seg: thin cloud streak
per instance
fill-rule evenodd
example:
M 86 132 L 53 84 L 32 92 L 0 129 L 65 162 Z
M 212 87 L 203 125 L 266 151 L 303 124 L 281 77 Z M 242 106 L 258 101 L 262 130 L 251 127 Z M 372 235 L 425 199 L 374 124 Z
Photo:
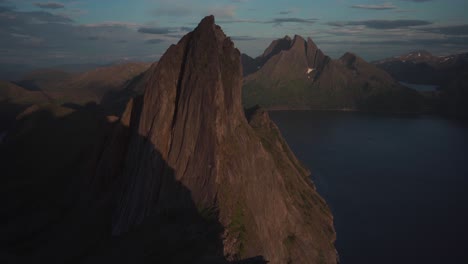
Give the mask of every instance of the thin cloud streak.
M 352 8 L 359 9 L 376 10 L 385 10 L 396 9 L 397 7 L 391 4 L 390 4 L 384 3 L 386 4 L 376 5 L 354 5 L 350 7 Z

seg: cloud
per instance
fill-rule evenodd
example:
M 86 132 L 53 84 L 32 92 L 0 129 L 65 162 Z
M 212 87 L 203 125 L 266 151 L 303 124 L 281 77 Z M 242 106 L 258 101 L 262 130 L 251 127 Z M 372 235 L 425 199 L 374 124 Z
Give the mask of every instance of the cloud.
M 189 6 L 181 5 L 171 5 L 167 4 L 169 5 L 164 5 L 160 7 L 159 7 L 153 11 L 153 14 L 157 16 L 170 16 L 181 17 L 188 16 L 192 14 L 192 10 Z
M 191 31 L 192 29 L 188 27 L 141 27 L 136 30 L 140 33 L 148 34 L 163 35 L 167 35 L 172 33 L 185 32 Z
M 413 2 L 420 3 L 425 2 L 429 2 L 434 0 L 401 0 L 399 1 Z
M 18 26 L 25 24 L 50 23 L 71 23 L 75 22 L 70 18 L 62 15 L 57 14 L 53 14 L 45 11 L 34 11 L 20 12 L 10 7 L 0 7 L 0 27 L 5 26 L 9 26 L 13 25 Z
M 385 3 L 384 4 L 378 5 L 355 5 L 351 6 L 351 8 L 360 9 L 377 10 L 383 10 L 396 9 L 397 7 L 391 4 Z
M 317 19 L 308 19 L 289 17 L 291 18 L 274 18 L 271 20 L 264 22 L 265 23 L 269 23 L 273 24 L 280 25 L 284 23 L 297 23 L 308 24 L 312 24 L 317 22 Z
M 148 44 L 159 44 L 165 42 L 165 40 L 159 39 L 148 39 L 150 40 L 146 40 L 145 43 Z
M 237 19 L 233 19 L 217 20 L 216 23 L 219 24 L 225 24 L 242 23 L 254 23 L 252 24 L 261 23 L 266 23 L 261 21 L 253 19 L 249 19 L 235 18 Z
M 220 7 L 213 7 L 208 9 L 208 13 L 213 15 L 217 18 L 232 18 L 236 16 L 236 7 L 234 6 L 224 6 Z
M 224 5 L 219 4 L 203 5 L 195 5 L 191 2 L 186 0 L 159 0 L 158 6 L 150 12 L 151 14 L 157 17 L 174 17 L 178 18 L 191 17 L 197 17 L 209 15 L 213 15 L 217 18 L 233 18 L 236 16 L 236 12 L 237 6 L 232 4 Z
M 14 10 L 10 7 L 6 6 L 0 6 L 0 13 L 4 13 Z
M 41 11 L 35 11 L 31 12 L 25 12 L 26 15 L 33 20 L 35 20 L 38 22 L 57 23 L 70 23 L 74 22 L 71 18 L 60 15 L 52 14 L 47 12 Z
M 86 24 L 82 25 L 85 27 L 115 27 L 134 28 L 139 28 L 143 26 L 140 24 L 128 22 L 112 21 L 106 21 L 105 22 Z
M 44 3 L 38 2 L 33 4 L 36 5 L 34 6 L 44 9 L 58 9 L 65 8 L 65 5 L 61 3 L 55 2 L 46 2 Z
M 258 38 L 250 36 L 231 36 L 231 39 L 234 41 L 252 41 L 258 39 Z
M 137 31 L 142 25 L 123 22 L 107 22 L 95 24 L 81 24 L 75 23 L 71 19 L 44 11 L 23 11 L 8 9 L 0 14 L 0 56 L 3 64 L 14 64 L 29 65 L 33 67 L 47 67 L 67 63 L 110 63 L 127 57 L 136 60 L 158 60 L 157 54 L 162 54 L 169 43 L 160 42 L 160 45 L 148 45 L 146 42 L 156 44 L 152 35 L 142 34 Z M 174 37 L 162 36 L 161 39 L 173 39 Z M 164 31 L 172 33 L 172 27 Z M 174 32 L 179 32 L 180 28 L 174 28 Z
M 274 18 L 270 20 L 262 21 L 263 20 L 247 19 L 236 19 L 220 20 L 216 22 L 219 24 L 225 24 L 242 23 L 263 24 L 273 24 L 276 26 L 280 26 L 284 24 L 285 23 L 308 24 L 312 24 L 317 23 L 318 19 L 311 18 L 307 19 L 303 18 L 297 18 L 292 17 L 288 18 Z
M 292 14 L 297 12 L 299 10 L 296 8 L 291 8 L 287 10 L 285 10 L 278 12 L 278 14 L 283 15 L 287 15 Z
M 409 13 L 418 12 L 418 10 L 414 9 L 397 9 L 399 10 L 395 10 L 394 12 L 399 13 Z
M 468 35 L 468 24 L 463 24 L 463 25 L 443 26 L 437 27 L 427 28 L 421 29 L 428 32 L 429 32 L 446 35 Z
M 180 27 L 180 31 L 187 32 L 189 32 L 193 30 L 195 28 L 191 27 Z
M 364 20 L 362 21 L 358 21 L 336 22 L 330 22 L 326 24 L 337 27 L 354 26 L 364 26 L 368 28 L 375 29 L 394 29 L 411 27 L 429 25 L 433 23 L 425 20 Z
M 154 28 L 146 27 L 142 27 L 138 29 L 139 34 L 140 33 L 151 34 L 168 34 L 174 32 L 174 31 L 169 28 L 165 27 L 152 27 Z
M 336 44 L 344 44 L 367 45 L 372 45 L 381 46 L 385 45 L 390 46 L 412 46 L 416 47 L 420 46 L 429 47 L 448 45 L 456 45 L 463 46 L 468 41 L 468 37 L 462 37 L 458 38 L 454 37 L 448 38 L 422 38 L 403 40 L 398 39 L 376 40 L 352 41 L 345 41 L 341 40 L 337 41 L 324 41 L 321 43 Z
M 14 5 L 9 1 L 5 0 L 0 0 L 0 13 L 3 12 L 10 11 L 14 9 Z

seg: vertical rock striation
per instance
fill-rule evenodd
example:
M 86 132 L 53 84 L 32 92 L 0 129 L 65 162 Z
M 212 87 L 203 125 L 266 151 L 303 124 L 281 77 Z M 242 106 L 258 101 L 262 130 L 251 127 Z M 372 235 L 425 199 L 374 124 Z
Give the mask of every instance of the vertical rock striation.
M 335 235 L 332 216 L 326 204 L 316 191 L 309 178 L 310 172 L 301 165 L 282 138 L 277 127 L 261 109 L 252 109 L 245 114 L 241 104 L 242 70 L 239 52 L 231 41 L 215 23 L 213 15 L 203 19 L 195 30 L 182 38 L 178 44 L 170 47 L 156 66 L 146 73 L 145 94 L 130 101 L 98 165 L 98 177 L 118 179 L 121 184 L 116 200 L 113 229 L 114 234 L 122 234 L 137 226 L 154 213 L 176 210 L 183 210 L 194 204 L 199 211 L 213 210 L 224 229 L 222 238 L 225 256 L 232 260 L 262 255 L 271 263 L 337 263 L 334 245 Z M 322 61 L 322 54 L 316 51 L 311 53 L 307 60 Z

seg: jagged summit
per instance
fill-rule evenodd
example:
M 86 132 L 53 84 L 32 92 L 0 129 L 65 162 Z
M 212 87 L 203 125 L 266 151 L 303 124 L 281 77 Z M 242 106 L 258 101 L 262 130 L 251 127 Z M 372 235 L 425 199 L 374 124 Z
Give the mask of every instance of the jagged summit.
M 292 41 L 290 37 L 289 36 L 285 36 L 284 38 L 273 41 L 260 57 L 257 58 L 259 66 L 260 65 L 262 65 L 273 56 L 284 50 L 286 50 L 290 48 L 292 43 Z
M 151 182 L 157 182 L 156 178 L 161 176 L 158 172 L 166 168 L 154 168 L 154 159 L 144 158 L 153 156 L 151 149 L 143 147 L 146 143 L 137 139 L 141 137 L 147 138 L 160 154 L 154 158 L 166 161 L 170 167 L 175 169 L 177 179 L 184 179 L 192 193 L 192 197 L 195 201 L 208 207 L 213 205 L 217 191 L 213 185 L 220 168 L 216 166 L 217 150 L 216 144 L 223 139 L 223 130 L 238 125 L 242 118 L 241 93 L 241 80 L 234 77 L 240 75 L 239 51 L 235 49 L 233 43 L 214 22 L 214 16 L 209 16 L 202 20 L 196 29 L 182 38 L 177 45 L 172 45 L 162 57 L 153 72 L 148 72 L 151 76 L 146 86 L 143 98 L 132 101 L 123 115 L 132 115 L 137 133 L 136 138 L 130 141 L 130 149 L 136 152 L 130 155 L 125 177 L 130 181 L 129 186 L 135 186 L 122 197 L 125 202 L 116 220 L 115 231 L 119 232 L 127 230 L 129 226 L 139 223 L 154 204 L 144 201 L 154 196 L 154 192 L 161 186 L 141 192 L 140 188 Z M 160 195 L 155 202 L 162 204 L 178 203 Z M 192 153 L 197 153 L 197 159 L 191 158 Z M 138 210 L 133 209 L 128 212 L 127 208 L 142 208 Z M 133 116 L 136 110 L 141 116 Z M 139 193 L 138 197 L 132 196 L 135 192 Z
M 348 67 L 354 67 L 358 64 L 367 64 L 367 62 L 365 62 L 365 60 L 358 56 L 354 53 L 348 52 L 347 51 L 344 55 L 339 58 L 339 61 Z
M 113 226 L 114 234 L 122 234 L 138 226 L 151 216 L 163 217 L 167 211 L 180 215 L 194 205 L 202 211 L 213 211 L 223 227 L 222 242 L 224 255 L 231 260 L 261 255 L 271 263 L 336 263 L 336 256 L 333 244 L 335 238 L 331 213 L 323 200 L 317 193 L 309 178 L 309 173 L 294 156 L 266 112 L 259 109 L 250 112 L 248 122 L 241 103 L 242 69 L 240 62 L 240 52 L 235 48 L 233 43 L 214 22 L 214 16 L 209 16 L 202 20 L 196 29 L 182 38 L 177 45 L 172 45 L 162 57 L 157 66 L 146 72 L 145 94 L 130 101 L 99 163 L 97 177 L 121 179 L 120 189 L 117 194 Z

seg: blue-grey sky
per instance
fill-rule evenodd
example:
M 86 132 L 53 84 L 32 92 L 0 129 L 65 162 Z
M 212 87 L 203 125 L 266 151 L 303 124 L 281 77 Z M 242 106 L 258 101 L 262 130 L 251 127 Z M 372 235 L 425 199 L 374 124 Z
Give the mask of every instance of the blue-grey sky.
M 175 43 L 185 34 L 196 26 L 205 15 L 214 14 L 217 22 L 234 41 L 241 51 L 254 57 L 260 54 L 273 39 L 296 34 L 312 38 L 323 51 L 332 57 L 337 58 L 347 51 L 353 52 L 370 61 L 419 49 L 425 49 L 437 55 L 443 55 L 468 51 L 468 0 L 395 0 L 391 1 L 349 0 L 152 0 L 60 0 L 51 1 L 31 0 L 0 0 L 0 64 L 26 64 L 36 66 L 46 66 L 68 63 L 106 63 L 125 60 L 150 61 L 158 60 L 171 43 Z

